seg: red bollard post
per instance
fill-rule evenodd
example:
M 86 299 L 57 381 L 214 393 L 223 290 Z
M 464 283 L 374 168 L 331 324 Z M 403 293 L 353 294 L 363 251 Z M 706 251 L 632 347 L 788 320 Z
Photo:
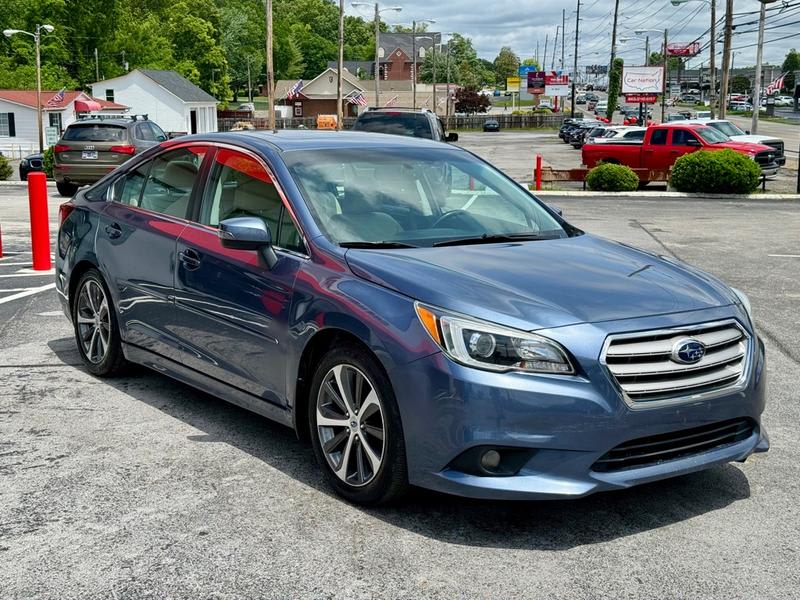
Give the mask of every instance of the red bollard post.
M 31 235 L 33 266 L 33 270 L 51 270 L 50 241 L 47 198 L 46 175 L 42 172 L 33 172 L 28 175 L 28 184 L 31 230 Z
M 542 189 L 541 188 L 542 160 L 542 157 L 539 153 L 536 156 L 535 181 L 535 188 L 537 191 Z

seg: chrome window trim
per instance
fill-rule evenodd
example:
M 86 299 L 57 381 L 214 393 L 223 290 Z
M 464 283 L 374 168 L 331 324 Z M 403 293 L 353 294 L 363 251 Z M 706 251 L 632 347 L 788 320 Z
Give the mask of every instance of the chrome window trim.
M 611 384 L 629 408 L 636 411 L 653 409 L 696 402 L 713 398 L 742 390 L 747 387 L 753 362 L 754 345 L 752 341 L 752 337 L 745 326 L 736 318 L 697 323 L 691 325 L 617 334 L 609 334 L 604 341 L 600 355 L 599 360 Z M 686 334 L 690 336 L 699 329 L 716 327 L 726 325 L 733 325 L 741 331 L 745 339 L 745 347 L 744 363 L 741 374 L 737 380 L 720 388 L 696 394 L 683 395 L 651 401 L 637 401 L 630 398 L 617 381 L 606 360 L 606 354 L 612 342 L 626 339 L 639 338 L 650 335 Z

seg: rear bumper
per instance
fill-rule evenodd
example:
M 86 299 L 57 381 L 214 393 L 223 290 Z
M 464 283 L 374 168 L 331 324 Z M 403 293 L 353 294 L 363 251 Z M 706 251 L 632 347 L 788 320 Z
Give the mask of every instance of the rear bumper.
M 119 164 L 92 164 L 88 165 L 80 164 L 56 164 L 54 167 L 54 177 L 58 183 L 73 183 L 81 185 L 94 183 L 106 175 L 120 166 Z

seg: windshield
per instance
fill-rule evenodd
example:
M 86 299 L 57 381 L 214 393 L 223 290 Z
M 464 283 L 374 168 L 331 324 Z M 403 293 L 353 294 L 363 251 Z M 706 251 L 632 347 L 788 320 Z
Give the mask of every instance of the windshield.
M 283 153 L 286 164 L 299 187 L 320 229 L 334 243 L 392 242 L 416 246 L 429 246 L 454 239 L 526 234 L 538 239 L 567 237 L 567 232 L 549 212 L 518 185 L 487 164 L 465 152 L 448 149 L 415 147 L 315 150 L 296 150 Z
M 729 137 L 720 131 L 712 127 L 699 127 L 694 130 L 707 142 L 711 144 L 720 143 L 731 141 Z
M 113 142 L 126 140 L 126 128 L 124 127 L 105 124 L 87 124 L 85 125 L 73 125 L 67 128 L 63 136 L 63 140 L 70 141 L 105 142 Z
M 426 116 L 420 113 L 389 112 L 367 111 L 360 116 L 352 129 L 359 131 L 401 135 L 432 139 L 432 132 L 431 127 Z
M 728 136 L 745 135 L 745 133 L 740 129 L 732 123 L 728 122 L 714 122 L 712 123 L 708 123 L 708 125 Z

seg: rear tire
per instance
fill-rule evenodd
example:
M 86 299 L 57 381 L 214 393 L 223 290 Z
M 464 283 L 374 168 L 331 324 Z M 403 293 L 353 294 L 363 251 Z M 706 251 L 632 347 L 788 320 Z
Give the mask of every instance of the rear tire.
M 399 411 L 390 382 L 374 356 L 365 349 L 349 343 L 332 349 L 320 361 L 313 376 L 308 401 L 310 435 L 315 456 L 328 482 L 339 495 L 351 502 L 366 505 L 385 504 L 400 497 L 408 488 L 405 443 Z
M 59 193 L 62 197 L 68 197 L 70 198 L 74 196 L 78 189 L 78 185 L 72 183 L 64 182 L 60 182 L 56 181 L 56 186 Z
M 77 347 L 82 360 L 88 371 L 97 377 L 111 377 L 121 374 L 129 364 L 122 352 L 120 335 L 113 302 L 101 274 L 95 269 L 90 269 L 82 275 L 75 289 L 75 295 L 72 301 L 72 317 Z

